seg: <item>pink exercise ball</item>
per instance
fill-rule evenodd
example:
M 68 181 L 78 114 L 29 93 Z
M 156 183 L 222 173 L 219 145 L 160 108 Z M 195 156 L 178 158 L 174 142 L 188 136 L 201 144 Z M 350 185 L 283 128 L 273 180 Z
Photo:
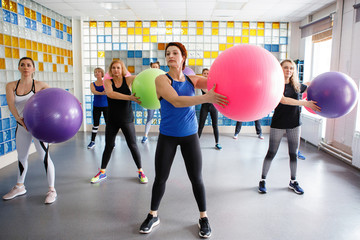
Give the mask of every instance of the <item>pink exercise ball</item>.
M 207 85 L 208 91 L 216 84 L 215 92 L 227 96 L 229 104 L 223 108 L 215 103 L 215 107 L 225 116 L 236 121 L 252 121 L 260 119 L 264 117 L 272 111 L 279 103 L 284 91 L 284 74 L 279 62 L 272 54 L 263 48 L 252 45 L 237 45 L 226 50 L 218 56 L 210 68 Z

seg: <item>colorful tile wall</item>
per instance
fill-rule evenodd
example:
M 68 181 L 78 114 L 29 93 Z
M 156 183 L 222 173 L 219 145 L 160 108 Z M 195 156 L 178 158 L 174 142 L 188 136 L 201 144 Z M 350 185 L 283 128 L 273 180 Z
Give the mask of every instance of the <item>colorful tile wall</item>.
M 19 59 L 25 56 L 33 58 L 36 68 L 35 79 L 47 82 L 52 87 L 57 87 L 67 89 L 73 89 L 73 73 L 72 40 L 72 35 L 71 20 L 60 15 L 35 2 L 28 0 L 19 0 L 15 1 L 7 0 L 2 0 L 0 7 L 0 106 L 0 156 L 15 150 L 16 149 L 15 138 L 16 121 L 10 112 L 7 105 L 6 98 L 5 87 L 7 83 L 19 79 L 20 75 L 17 68 Z
M 226 22 L 218 21 L 121 21 L 107 22 L 83 21 L 84 73 L 83 78 L 85 82 L 84 88 L 86 104 L 86 124 L 92 124 L 91 110 L 92 104 L 92 95 L 89 87 L 91 82 L 95 80 L 93 74 L 94 68 L 101 67 L 106 70 L 112 60 L 116 58 L 121 58 L 132 74 L 137 74 L 149 67 L 150 62 L 159 61 L 163 70 L 167 71 L 164 49 L 167 42 L 174 41 L 182 42 L 188 50 L 187 66 L 193 69 L 195 73 L 200 74 L 203 68 L 209 68 L 219 54 L 232 46 L 240 44 L 253 44 L 263 47 L 271 52 L 280 61 L 287 57 L 288 34 L 288 22 L 238 22 L 230 21 Z M 135 112 L 135 124 L 144 124 L 146 120 L 146 111 L 136 103 L 132 105 Z M 220 113 L 218 124 L 222 126 L 235 125 L 235 121 L 228 119 Z M 261 120 L 263 125 L 270 125 L 271 114 Z M 157 125 L 160 121 L 160 115 L 154 117 Z M 210 125 L 211 121 L 209 116 L 205 125 Z M 201 106 L 196 106 L 197 112 Z

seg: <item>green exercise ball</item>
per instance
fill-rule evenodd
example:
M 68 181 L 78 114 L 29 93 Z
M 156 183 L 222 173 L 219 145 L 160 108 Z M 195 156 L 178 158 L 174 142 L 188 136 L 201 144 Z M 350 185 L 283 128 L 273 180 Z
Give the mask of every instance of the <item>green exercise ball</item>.
M 135 95 L 136 97 L 140 97 L 141 104 L 140 105 L 145 108 L 148 109 L 159 109 L 160 107 L 160 103 L 157 97 L 156 90 L 155 81 L 156 77 L 160 75 L 161 75 L 166 73 L 162 70 L 154 68 L 150 68 L 143 71 L 138 74 L 134 80 L 132 86 L 132 92 L 136 94 Z

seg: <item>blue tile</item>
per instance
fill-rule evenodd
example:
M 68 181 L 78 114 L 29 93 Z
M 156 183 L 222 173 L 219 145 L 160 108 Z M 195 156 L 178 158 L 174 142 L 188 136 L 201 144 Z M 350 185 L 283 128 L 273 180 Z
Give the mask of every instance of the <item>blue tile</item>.
M 63 30 L 66 34 L 67 30 L 67 25 L 63 24 Z
M 51 19 L 51 27 L 55 28 L 56 26 L 56 21 L 53 19 Z
M 280 37 L 280 44 L 287 45 L 288 43 L 288 37 Z
M 31 19 L 30 19 L 26 17 L 25 18 L 25 27 L 31 29 Z
M 5 118 L 3 119 L 2 120 L 2 129 L 5 130 L 6 130 L 10 128 L 10 118 Z
M 112 41 L 112 36 L 110 35 L 106 35 L 105 38 L 105 43 L 111 43 Z
M 103 35 L 98 35 L 97 38 L 97 42 L 100 43 L 104 43 L 105 40 L 104 39 L 105 36 Z
M 154 62 L 153 63 L 159 60 L 156 58 L 150 58 L 150 62 Z
M 135 51 L 128 51 L 128 58 L 134 58 L 135 56 Z
M 3 133 L 4 132 L 0 131 L 0 143 L 3 143 L 4 142 Z
M 87 103 L 91 103 L 92 101 L 92 96 L 90 95 L 85 95 L 85 102 Z
M 12 150 L 15 151 L 16 149 L 16 141 L 14 140 L 11 141 L 12 145 Z
M 64 32 L 60 31 L 60 37 L 59 38 L 63 40 L 64 38 L 63 37 L 63 33 Z
M 37 12 L 36 13 L 36 21 L 40 22 L 41 24 L 42 20 L 42 16 L 41 13 Z
M 0 132 L 2 129 L 2 120 L 0 118 Z
M 11 21 L 10 11 L 3 9 L 3 21 L 8 22 L 10 23 Z
M 127 43 L 120 43 L 120 50 L 127 50 Z
M 142 58 L 142 51 L 135 51 L 135 58 Z
M 44 24 L 42 24 L 42 32 L 43 34 L 47 34 L 47 26 Z
M 149 66 L 150 64 L 150 58 L 143 58 L 143 65 L 145 66 Z
M 271 47 L 271 52 L 279 52 L 279 45 L 275 44 L 274 43 Z
M 22 15 L 23 17 L 24 15 L 24 6 L 23 5 L 18 3 L 18 14 Z
M 4 144 L 0 144 L 0 156 L 3 156 L 5 151 L 4 150 Z
M 0 120 L 1 118 L 1 114 L 2 116 L 1 111 L 1 106 L 0 109 Z
M 72 42 L 72 35 L 68 34 L 67 35 L 67 40 L 68 42 Z
M 6 141 L 10 141 L 11 139 L 11 131 L 9 130 L 5 130 L 7 131 L 3 131 L 3 139 L 6 143 Z
M 6 154 L 12 151 L 12 145 L 11 141 L 6 142 L 4 143 L 4 147 L 5 149 L 4 148 L 5 154 Z
M 18 17 L 17 13 L 11 12 L 10 13 L 11 23 L 17 25 L 18 25 Z
M 0 94 L 0 105 L 3 106 L 7 106 L 6 94 L 2 94 L 1 96 Z
M 52 31 L 50 26 L 47 26 L 47 35 L 51 36 L 51 33 Z
M 16 137 L 16 128 L 12 128 L 10 129 L 11 135 L 11 140 L 14 140 Z
M 37 22 L 35 20 L 31 20 L 31 29 L 35 31 L 37 31 Z
M 271 51 L 271 44 L 265 44 L 264 47 L 266 50 Z

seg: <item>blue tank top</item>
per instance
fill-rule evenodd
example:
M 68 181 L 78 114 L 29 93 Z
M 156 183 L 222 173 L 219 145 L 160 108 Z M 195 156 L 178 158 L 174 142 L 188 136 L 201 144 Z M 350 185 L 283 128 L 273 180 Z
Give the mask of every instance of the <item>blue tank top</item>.
M 167 136 L 179 137 L 183 137 L 192 135 L 197 133 L 198 129 L 198 125 L 196 116 L 195 111 L 195 106 L 179 108 L 174 107 L 171 103 L 162 98 L 160 99 L 161 111 L 160 133 Z M 171 85 L 175 90 L 179 96 L 195 96 L 195 91 L 194 86 L 190 79 L 185 75 L 186 81 L 182 82 L 174 81 L 168 73 L 166 74 L 171 81 Z
M 106 95 L 94 95 L 93 106 L 98 107 L 106 107 L 108 106 L 107 97 Z M 95 82 L 93 82 L 94 87 L 97 92 L 102 92 L 104 91 L 104 87 L 103 85 L 101 86 L 96 86 Z

